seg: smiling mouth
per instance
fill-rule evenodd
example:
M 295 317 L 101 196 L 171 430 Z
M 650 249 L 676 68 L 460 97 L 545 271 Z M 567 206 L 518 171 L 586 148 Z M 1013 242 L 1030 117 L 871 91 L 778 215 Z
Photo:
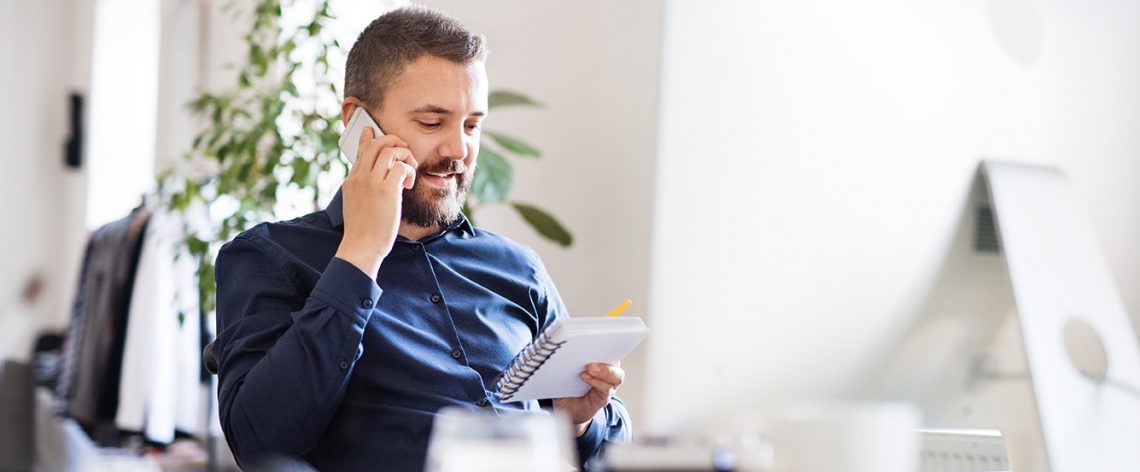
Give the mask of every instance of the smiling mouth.
M 421 179 L 425 182 L 433 186 L 440 187 L 447 187 L 451 185 L 455 182 L 457 173 L 426 173 L 421 175 Z

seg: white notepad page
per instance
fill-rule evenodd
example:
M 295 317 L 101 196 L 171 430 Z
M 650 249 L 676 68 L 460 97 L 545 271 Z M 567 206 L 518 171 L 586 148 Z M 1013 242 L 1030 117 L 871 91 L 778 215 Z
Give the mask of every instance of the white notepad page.
M 579 377 L 588 363 L 596 362 L 615 364 L 629 354 L 648 335 L 649 329 L 639 317 L 580 317 L 580 318 L 559 318 L 545 331 L 548 344 L 561 344 L 539 367 L 535 361 L 528 365 L 533 372 L 514 393 L 501 395 L 501 400 L 510 402 L 553 398 L 578 397 L 586 393 L 591 387 Z M 514 378 L 521 381 L 516 376 L 506 376 L 500 387 Z M 521 358 L 516 358 L 515 363 L 523 362 Z M 513 371 L 509 366 L 505 373 Z M 515 374 L 522 371 L 516 367 Z

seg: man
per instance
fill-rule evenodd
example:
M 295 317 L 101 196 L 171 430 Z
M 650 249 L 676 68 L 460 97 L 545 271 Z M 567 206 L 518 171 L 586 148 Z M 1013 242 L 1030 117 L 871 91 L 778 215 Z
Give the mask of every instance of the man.
M 518 410 L 541 410 L 538 402 L 500 403 L 492 389 L 497 376 L 526 344 L 566 310 L 541 261 L 533 251 L 487 231 L 475 229 L 460 211 L 477 162 L 481 121 L 486 117 L 488 92 L 484 40 L 447 16 L 424 7 L 407 7 L 382 15 L 363 31 L 348 56 L 342 112 L 345 122 L 359 106 L 365 108 L 385 133 L 380 138 L 365 130 L 356 160 L 338 194 L 326 209 L 291 221 L 258 225 L 222 247 L 217 264 L 219 334 L 214 348 L 219 362 L 221 419 L 227 440 L 243 466 L 267 458 L 299 458 L 322 470 L 422 470 L 432 419 L 441 407 L 484 408 L 503 415 Z M 581 376 L 593 389 L 580 398 L 555 399 L 547 406 L 564 413 L 574 424 L 579 455 L 583 462 L 598 454 L 603 441 L 629 438 L 627 410 L 613 395 L 625 376 L 620 367 L 592 363 Z

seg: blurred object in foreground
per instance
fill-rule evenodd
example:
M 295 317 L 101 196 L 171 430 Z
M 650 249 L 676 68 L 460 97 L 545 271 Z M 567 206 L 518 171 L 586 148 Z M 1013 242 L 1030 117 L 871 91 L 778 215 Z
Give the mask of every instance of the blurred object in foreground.
M 776 472 L 818 472 L 842 470 L 852 472 L 913 472 L 919 468 L 919 435 L 916 431 L 921 425 L 921 413 L 915 406 L 903 403 L 799 403 L 788 408 L 777 423 L 773 433 Z
M 557 421 L 555 416 L 543 414 L 506 414 L 498 416 L 488 411 L 447 408 L 441 410 L 434 423 L 428 451 L 426 471 L 431 472 L 559 472 L 571 469 L 569 465 L 574 458 L 565 457 L 571 449 L 568 429 Z
M 764 472 L 772 470 L 773 454 L 772 445 L 755 433 L 749 433 L 730 439 L 723 435 L 713 438 L 647 437 L 628 443 L 616 443 L 609 446 L 604 459 L 603 470 L 610 472 Z

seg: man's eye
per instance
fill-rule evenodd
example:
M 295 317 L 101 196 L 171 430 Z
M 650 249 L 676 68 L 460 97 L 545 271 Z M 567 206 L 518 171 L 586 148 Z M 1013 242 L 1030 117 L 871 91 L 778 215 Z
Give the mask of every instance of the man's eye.
M 420 125 L 426 128 L 433 129 L 438 127 L 442 124 L 438 122 L 422 122 L 421 120 Z
M 466 125 L 467 130 L 472 131 L 474 131 L 480 129 L 480 125 L 478 124 L 470 124 Z

